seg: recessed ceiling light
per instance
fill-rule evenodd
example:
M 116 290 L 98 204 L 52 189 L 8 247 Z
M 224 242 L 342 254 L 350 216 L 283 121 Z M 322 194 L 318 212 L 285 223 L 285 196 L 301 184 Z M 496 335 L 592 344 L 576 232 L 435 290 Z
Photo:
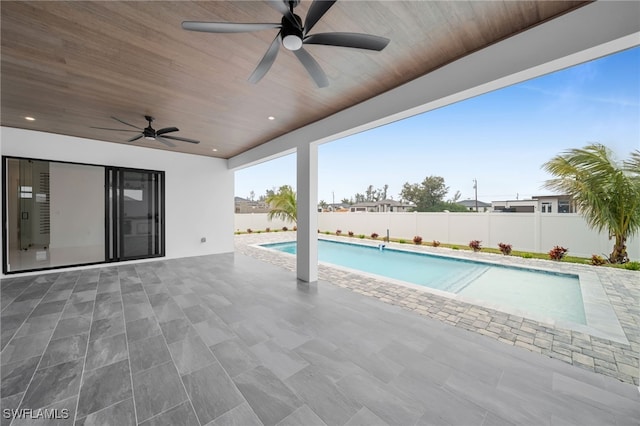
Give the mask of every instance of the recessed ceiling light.
M 212 149 L 213 152 L 217 152 L 219 150 L 215 148 Z
M 27 116 L 23 118 L 27 119 L 25 120 L 31 121 L 35 121 L 35 118 L 30 116 Z
M 274 119 L 275 121 L 275 117 L 273 116 L 269 116 L 268 119 L 269 120 L 273 121 Z

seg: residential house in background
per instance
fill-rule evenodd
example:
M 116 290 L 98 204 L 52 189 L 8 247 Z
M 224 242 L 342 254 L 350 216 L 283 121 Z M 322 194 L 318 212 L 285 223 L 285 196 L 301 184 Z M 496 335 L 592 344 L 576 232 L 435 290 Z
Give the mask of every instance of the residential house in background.
M 401 202 L 389 199 L 385 199 L 379 201 L 365 202 L 357 203 L 350 206 L 350 212 L 408 212 L 412 210 L 415 206 L 414 205 Z
M 235 213 L 268 213 L 270 209 L 269 204 L 264 201 L 254 201 L 240 197 L 236 196 L 235 199 Z
M 530 199 L 526 200 L 518 200 L 492 201 L 491 206 L 493 211 L 504 212 L 527 213 L 537 212 L 546 213 L 576 213 L 577 209 L 574 201 L 570 195 L 544 195 L 542 196 L 534 196 Z
M 478 201 L 470 199 L 466 200 L 459 201 L 455 204 L 463 205 L 468 211 L 476 211 L 476 205 L 477 207 L 477 211 L 484 212 L 491 210 L 492 204 L 488 203 L 478 200 Z

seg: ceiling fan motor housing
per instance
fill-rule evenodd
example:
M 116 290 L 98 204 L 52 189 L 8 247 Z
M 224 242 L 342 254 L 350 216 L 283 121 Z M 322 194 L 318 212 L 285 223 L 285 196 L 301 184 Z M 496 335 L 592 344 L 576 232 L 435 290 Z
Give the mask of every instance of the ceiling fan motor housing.
M 151 126 L 152 121 L 153 122 L 154 118 L 150 116 L 146 115 L 145 114 L 145 118 L 149 123 L 148 127 L 144 128 L 143 132 L 144 138 L 150 140 L 154 140 L 156 136 L 156 131 Z
M 281 23 L 282 24 L 281 35 L 283 47 L 291 51 L 299 50 L 302 46 L 303 42 L 303 34 L 302 23 L 301 18 L 297 15 L 293 14 L 294 18 L 299 22 L 299 26 L 295 26 L 290 20 L 285 17 L 282 18 Z

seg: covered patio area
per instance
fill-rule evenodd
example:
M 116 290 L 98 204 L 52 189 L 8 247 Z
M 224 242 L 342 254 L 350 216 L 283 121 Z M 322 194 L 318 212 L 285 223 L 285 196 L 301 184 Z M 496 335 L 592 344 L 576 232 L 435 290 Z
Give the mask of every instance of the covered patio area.
M 478 425 L 509 424 L 604 424 L 633 425 L 640 417 L 640 399 L 637 387 L 423 316 L 320 280 L 316 285 L 298 281 L 295 273 L 239 253 L 166 260 L 4 279 L 2 285 L 2 409 L 53 409 L 60 418 L 54 424 L 85 425 L 93 424 L 284 425 L 376 425 L 451 424 Z M 7 418 L 3 411 L 2 425 L 41 424 L 41 420 Z

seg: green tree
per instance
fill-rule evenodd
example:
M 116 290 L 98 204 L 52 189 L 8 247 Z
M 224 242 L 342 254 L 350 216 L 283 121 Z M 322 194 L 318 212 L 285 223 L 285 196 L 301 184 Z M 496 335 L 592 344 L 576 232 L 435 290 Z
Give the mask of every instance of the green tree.
M 447 193 L 449 188 L 445 185 L 444 178 L 437 176 L 428 176 L 420 184 L 409 184 L 408 182 L 404 184 L 400 193 L 401 198 L 416 205 L 416 211 L 424 212 L 431 211 L 441 211 L 439 204 L 443 202 L 443 198 Z
M 270 210 L 267 216 L 270 221 L 275 217 L 287 222 L 296 223 L 297 219 L 297 204 L 295 191 L 288 185 L 282 185 L 277 192 L 273 191 L 267 191 L 268 196 L 267 196 L 266 201 L 270 206 Z
M 626 239 L 640 230 L 640 150 L 631 153 L 630 159 L 619 163 L 614 160 L 612 152 L 604 145 L 595 143 L 580 149 L 572 149 L 549 160 L 541 167 L 555 177 L 545 182 L 544 187 L 567 194 L 573 197 L 581 213 L 585 218 L 590 227 L 598 231 L 608 230 L 610 236 L 616 239 L 608 261 L 614 263 L 624 263 L 629 260 L 626 248 Z

